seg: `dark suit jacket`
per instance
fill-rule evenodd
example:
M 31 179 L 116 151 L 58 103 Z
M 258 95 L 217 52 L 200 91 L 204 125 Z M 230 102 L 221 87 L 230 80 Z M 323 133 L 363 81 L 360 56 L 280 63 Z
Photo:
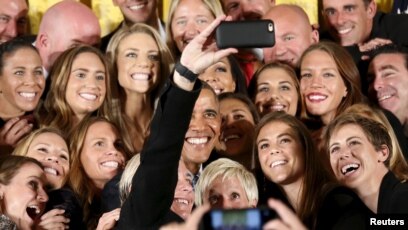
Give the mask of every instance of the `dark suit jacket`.
M 129 196 L 122 207 L 117 229 L 157 229 L 162 225 L 174 221 L 181 221 L 182 219 L 170 210 L 178 178 L 178 165 L 184 141 L 185 134 L 188 128 L 195 102 L 199 95 L 201 84 L 198 80 L 192 93 L 182 90 L 168 82 L 166 83 L 151 124 L 151 133 L 141 152 L 141 163 L 132 180 L 132 188 Z
M 381 183 L 379 196 L 378 200 L 377 213 L 380 214 L 408 214 L 408 198 L 407 200 L 408 192 L 408 183 L 401 183 L 390 170 L 384 177 Z

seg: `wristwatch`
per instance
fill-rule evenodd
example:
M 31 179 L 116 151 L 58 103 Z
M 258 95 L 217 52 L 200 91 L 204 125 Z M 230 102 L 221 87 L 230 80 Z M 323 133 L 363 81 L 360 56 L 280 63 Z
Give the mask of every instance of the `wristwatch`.
M 183 65 L 178 61 L 175 66 L 175 70 L 182 76 L 189 80 L 190 82 L 194 82 L 198 77 L 198 74 L 197 74 L 193 72 Z

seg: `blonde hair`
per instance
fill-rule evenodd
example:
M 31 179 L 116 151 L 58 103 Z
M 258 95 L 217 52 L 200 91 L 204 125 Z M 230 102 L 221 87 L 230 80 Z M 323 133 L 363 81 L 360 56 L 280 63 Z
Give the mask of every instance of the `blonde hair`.
M 221 177 L 223 181 L 229 178 L 237 178 L 245 192 L 249 202 L 258 202 L 258 192 L 257 183 L 254 175 L 238 162 L 225 158 L 221 158 L 207 165 L 201 174 L 201 175 L 196 185 L 195 190 L 195 204 L 200 207 L 204 202 L 204 194 L 209 191 L 211 185 L 216 178 Z
M 178 49 L 173 38 L 172 29 L 171 31 L 171 26 L 174 14 L 177 8 L 182 0 L 172 0 L 169 7 L 169 11 L 166 26 L 166 41 L 167 45 L 170 49 L 175 58 L 181 55 L 181 53 Z M 215 18 L 219 16 L 224 14 L 220 3 L 219 0 L 202 0 L 202 2 Z
M 128 161 L 126 166 L 122 174 L 121 178 L 119 182 L 119 194 L 120 198 L 121 204 L 122 206 L 123 204 L 127 198 L 131 190 L 132 186 L 132 182 L 134 175 L 138 168 L 140 164 L 140 154 L 136 154 Z

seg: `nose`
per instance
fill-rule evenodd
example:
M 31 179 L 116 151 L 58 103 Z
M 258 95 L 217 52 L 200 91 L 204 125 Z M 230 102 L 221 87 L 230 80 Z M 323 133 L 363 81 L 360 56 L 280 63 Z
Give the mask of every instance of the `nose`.
M 197 115 L 193 115 L 190 122 L 190 129 L 194 131 L 201 131 L 205 129 L 205 119 L 201 116 Z
M 224 199 L 223 197 L 222 204 L 222 208 L 227 209 L 235 208 L 234 207 L 233 202 L 229 199 Z
M 322 87 L 322 78 L 319 76 L 312 76 L 310 80 L 310 86 L 314 88 L 317 88 Z
M 59 161 L 58 162 L 58 157 L 54 154 L 47 154 L 46 158 L 46 162 L 47 161 L 58 163 Z
M 351 150 L 348 148 L 344 148 L 346 149 L 341 150 L 340 155 L 340 159 L 347 159 L 349 158 L 351 154 Z
M 241 20 L 252 20 L 259 19 L 261 16 L 256 10 L 257 5 L 253 3 L 246 1 L 241 1 Z
M 338 12 L 337 13 L 337 14 L 335 18 L 335 24 L 339 26 L 341 26 L 345 23 L 346 17 L 345 12 L 341 11 L 340 11 Z
M 373 86 L 376 91 L 377 91 L 383 88 L 384 82 L 381 78 L 382 77 L 375 77 L 374 81 L 373 82 Z
M 37 192 L 37 199 L 42 202 L 47 202 L 49 198 L 47 194 L 43 188 L 41 187 L 40 187 Z
M 16 37 L 18 32 L 17 29 L 17 24 L 15 20 L 10 20 L 8 24 L 7 25 L 6 32 L 5 30 L 6 35 L 10 37 L 10 39 Z
M 278 41 L 275 45 L 276 55 L 279 61 L 279 58 L 281 58 L 287 53 L 287 49 L 286 45 L 283 44 L 283 42 L 279 42 L 278 44 Z
M 152 61 L 148 58 L 148 54 L 144 55 L 140 55 L 140 57 L 137 62 L 137 66 L 143 68 L 150 68 L 152 64 Z
M 190 20 L 187 24 L 185 29 L 185 33 L 189 38 L 193 38 L 198 34 L 200 33 L 199 28 L 194 20 Z
M 272 148 L 271 153 L 271 155 L 275 154 L 279 154 L 280 152 L 280 150 L 276 148 Z

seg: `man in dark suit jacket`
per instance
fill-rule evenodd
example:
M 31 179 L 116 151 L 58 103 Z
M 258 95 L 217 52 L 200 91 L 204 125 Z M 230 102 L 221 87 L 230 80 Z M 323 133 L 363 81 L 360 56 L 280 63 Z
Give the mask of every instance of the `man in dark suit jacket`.
M 157 0 L 140 1 L 118 0 L 112 0 L 115 6 L 118 6 L 123 14 L 124 20 L 116 29 L 107 35 L 102 38 L 100 49 L 105 52 L 109 42 L 109 41 L 118 30 L 123 27 L 129 27 L 136 23 L 144 23 L 154 28 L 159 32 L 163 39 L 164 42 L 165 38 L 165 32 L 163 22 L 160 20 L 158 12 L 158 5 Z

